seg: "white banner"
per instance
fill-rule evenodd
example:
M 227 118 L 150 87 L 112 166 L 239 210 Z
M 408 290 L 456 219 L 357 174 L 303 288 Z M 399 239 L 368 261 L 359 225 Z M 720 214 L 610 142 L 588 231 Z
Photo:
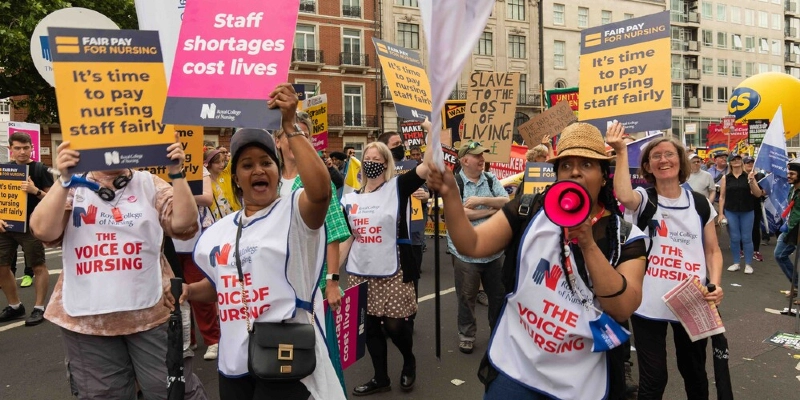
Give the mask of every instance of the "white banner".
M 441 109 L 458 79 L 480 36 L 483 32 L 495 4 L 495 0 L 419 0 L 419 4 L 427 43 L 427 64 L 433 102 L 432 109 L 431 131 L 426 141 L 434 151 L 432 160 L 444 171 L 444 163 L 441 148 L 440 132 L 442 128 Z
M 140 30 L 154 30 L 159 32 L 159 38 L 162 51 L 167 84 L 169 84 L 183 16 L 187 0 L 135 0 L 135 3 Z

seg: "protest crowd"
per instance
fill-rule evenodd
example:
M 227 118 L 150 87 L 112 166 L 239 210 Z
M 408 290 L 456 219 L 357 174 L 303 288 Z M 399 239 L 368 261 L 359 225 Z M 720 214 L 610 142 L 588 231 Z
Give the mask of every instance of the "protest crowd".
M 10 163 L 1 165 L 3 182 L 13 182 L 26 206 L 20 220 L 0 220 L 0 287 L 5 297 L 0 322 L 23 321 L 30 331 L 47 322 L 60 331 L 69 395 L 82 399 L 343 399 L 396 391 L 413 394 L 418 377 L 437 373 L 435 366 L 421 362 L 415 326 L 441 324 L 419 310 L 424 255 L 436 240 L 442 242 L 442 267 L 452 269 L 454 294 L 440 299 L 456 305 L 455 326 L 440 326 L 456 346 L 452 355 L 472 364 L 484 390 L 474 396 L 489 400 L 528 399 L 664 399 L 673 358 L 688 399 L 709 399 L 712 385 L 719 399 L 733 399 L 733 383 L 727 371 L 728 349 L 719 308 L 725 306 L 725 279 L 734 274 L 762 274 L 778 267 L 789 281 L 788 298 L 797 297 L 797 267 L 793 262 L 800 230 L 800 159 L 791 160 L 767 137 L 758 154 L 741 146 L 689 147 L 663 127 L 637 132 L 614 117 L 580 121 L 564 104 L 543 112 L 541 121 L 519 128 L 523 141 L 468 139 L 468 131 L 485 119 L 504 118 L 501 108 L 467 107 L 461 125 L 443 122 L 435 108 L 408 107 L 419 118 L 403 121 L 403 130 L 384 130 L 359 149 L 320 145 L 317 105 L 283 77 L 243 107 L 241 125 L 233 125 L 229 146 L 208 142 L 190 149 L 183 143 L 175 110 L 202 108 L 201 119 L 232 120 L 241 115 L 223 112 L 222 98 L 210 105 L 173 75 L 170 87 L 162 76 L 158 84 L 167 106 L 137 128 L 153 136 L 136 142 L 123 135 L 99 148 L 80 135 L 69 136 L 55 149 L 53 168 L 31 158 L 32 136 L 21 131 L 8 136 Z M 243 51 L 253 57 L 292 47 L 282 40 L 231 38 L 227 47 L 198 34 L 185 54 L 217 44 L 220 52 Z M 102 122 L 112 132 L 116 121 L 70 112 L 63 79 L 57 88 L 62 125 Z M 479 72 L 473 73 L 474 92 L 503 93 L 490 85 L 519 86 L 515 74 Z M 241 16 L 218 14 L 213 28 L 252 28 L 272 18 L 262 12 Z M 21 302 L 16 275 L 17 250 L 21 247 L 26 266 L 21 287 L 33 286 L 36 302 L 28 310 Z M 51 293 L 44 249 L 60 247 L 63 268 Z M 280 64 L 252 65 L 238 58 L 233 76 L 260 70 L 266 75 L 279 75 Z M 209 393 L 195 371 L 202 364 L 217 370 L 219 393 Z M 93 61 L 96 69 L 161 53 L 157 46 L 143 53 Z M 69 45 L 67 36 L 113 34 L 51 28 L 51 42 Z M 355 362 L 372 365 L 372 373 L 347 382 L 343 371 Z M 121 31 L 135 41 L 158 43 L 158 32 Z M 63 54 L 53 59 L 62 79 L 74 59 Z M 127 167 L 126 145 L 142 153 L 142 165 Z M 774 236 L 774 265 L 761 254 Z M 729 250 L 734 263 L 724 266 L 722 248 Z M 191 71 L 225 67 L 196 63 Z M 359 345 L 362 358 L 344 360 Z M 393 47 L 376 40 L 376 47 L 391 53 Z M 706 372 L 709 358 L 715 363 L 714 376 Z M 400 375 L 390 376 L 390 366 L 401 366 Z M 151 91 L 149 78 L 137 83 Z

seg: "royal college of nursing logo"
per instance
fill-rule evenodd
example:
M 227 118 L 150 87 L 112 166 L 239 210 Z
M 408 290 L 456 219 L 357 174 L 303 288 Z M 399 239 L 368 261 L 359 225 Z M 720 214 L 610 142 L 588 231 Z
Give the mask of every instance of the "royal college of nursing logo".
M 211 267 L 214 267 L 228 264 L 228 260 L 232 247 L 229 243 L 220 246 L 219 245 L 214 247 L 209 255 L 209 260 Z

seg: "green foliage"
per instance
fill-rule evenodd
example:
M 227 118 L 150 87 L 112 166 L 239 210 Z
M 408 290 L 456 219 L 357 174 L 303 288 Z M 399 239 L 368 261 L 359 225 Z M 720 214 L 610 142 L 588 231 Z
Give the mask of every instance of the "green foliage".
M 30 96 L 25 100 L 14 102 L 13 107 L 29 109 L 28 121 L 40 123 L 50 123 L 58 121 L 55 91 L 38 73 L 33 63 L 30 53 L 30 42 L 31 36 L 38 22 L 51 12 L 68 7 L 80 7 L 94 10 L 108 17 L 122 29 L 138 29 L 138 23 L 133 0 L 0 0 L 0 74 L 0 98 L 19 95 Z

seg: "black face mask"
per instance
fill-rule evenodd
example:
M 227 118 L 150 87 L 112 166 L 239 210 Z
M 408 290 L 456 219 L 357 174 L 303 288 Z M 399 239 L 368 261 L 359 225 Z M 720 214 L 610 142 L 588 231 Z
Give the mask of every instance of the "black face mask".
M 395 147 L 390 150 L 392 155 L 395 160 L 402 160 L 405 156 L 405 149 L 403 145 L 402 144 L 396 147 Z

